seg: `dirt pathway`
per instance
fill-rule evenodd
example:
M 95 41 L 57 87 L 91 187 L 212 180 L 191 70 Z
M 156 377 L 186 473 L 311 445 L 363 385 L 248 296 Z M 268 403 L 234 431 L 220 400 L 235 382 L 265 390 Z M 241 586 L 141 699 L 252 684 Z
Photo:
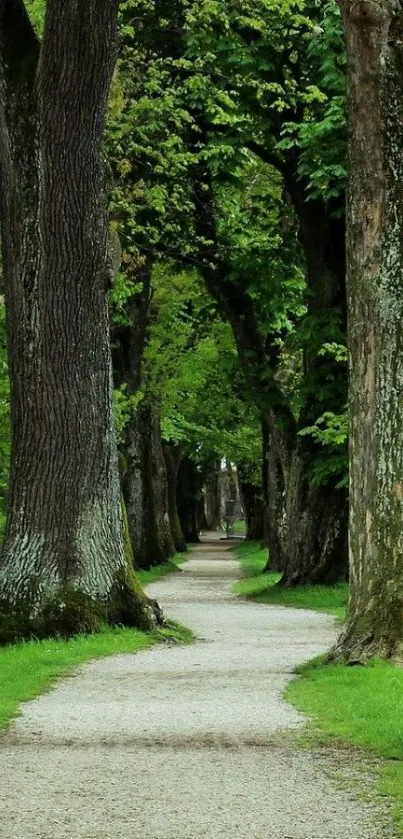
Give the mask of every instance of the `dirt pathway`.
M 289 733 L 304 724 L 300 715 L 283 701 L 282 694 L 294 666 L 328 648 L 335 634 L 332 618 L 312 612 L 263 606 L 238 600 L 230 594 L 230 585 L 239 573 L 238 565 L 219 544 L 198 546 L 181 574 L 171 576 L 150 587 L 150 593 L 161 601 L 166 613 L 193 628 L 199 639 L 192 647 L 159 647 L 145 652 L 100 660 L 80 668 L 74 676 L 62 681 L 47 695 L 24 706 L 24 712 L 0 744 L 0 839 L 377 839 L 394 836 L 380 813 L 333 780 L 336 757 L 323 749 L 316 752 L 296 748 Z M 339 771 L 351 772 L 351 755 L 338 753 Z

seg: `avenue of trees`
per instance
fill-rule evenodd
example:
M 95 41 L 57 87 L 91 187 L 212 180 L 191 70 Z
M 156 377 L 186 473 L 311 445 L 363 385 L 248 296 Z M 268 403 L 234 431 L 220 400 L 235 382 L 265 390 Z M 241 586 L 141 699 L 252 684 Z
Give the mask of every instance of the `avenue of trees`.
M 402 335 L 402 154 L 400 141 L 403 101 L 402 15 L 399 4 L 324 0 L 241 0 L 80 0 L 0 0 L 0 220 L 1 224 L 0 491 L 4 538 L 0 561 L 0 643 L 31 636 L 96 630 L 103 622 L 149 627 L 162 619 L 159 608 L 142 593 L 134 570 L 163 562 L 222 521 L 221 497 L 233 498 L 238 483 L 249 537 L 268 546 L 267 570 L 281 571 L 281 586 L 330 583 L 350 576 L 351 596 L 346 624 L 332 655 L 345 662 L 400 655 L 403 639 L 403 435 L 401 427 Z

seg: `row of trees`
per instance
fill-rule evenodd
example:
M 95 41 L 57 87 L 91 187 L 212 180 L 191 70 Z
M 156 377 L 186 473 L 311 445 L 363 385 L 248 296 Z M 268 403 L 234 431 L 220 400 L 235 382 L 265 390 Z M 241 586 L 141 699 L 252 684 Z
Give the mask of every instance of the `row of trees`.
M 392 655 L 399 649 L 402 614 L 399 398 L 400 354 L 400 156 L 398 133 L 400 61 L 399 10 L 383 1 L 376 9 L 366 1 L 343 5 L 345 38 L 340 13 L 334 2 L 269 4 L 266 0 L 202 0 L 173 3 L 145 0 L 65 2 L 62 15 L 55 0 L 0 0 L 0 140 L 2 252 L 11 392 L 12 450 L 7 524 L 0 568 L 2 637 L 92 627 L 103 620 L 150 626 L 159 614 L 138 588 L 132 566 L 161 562 L 196 536 L 201 522 L 200 491 L 204 481 L 213 520 L 218 466 L 223 457 L 237 464 L 251 535 L 267 541 L 270 567 L 282 571 L 281 586 L 332 581 L 347 574 L 347 318 L 351 337 L 352 483 L 350 526 L 352 593 L 349 620 L 335 654 L 355 660 L 373 654 Z M 346 60 L 352 118 L 346 295 L 345 209 L 347 137 L 345 113 Z M 101 150 L 105 126 L 107 164 Z M 118 423 L 119 463 L 113 419 Z

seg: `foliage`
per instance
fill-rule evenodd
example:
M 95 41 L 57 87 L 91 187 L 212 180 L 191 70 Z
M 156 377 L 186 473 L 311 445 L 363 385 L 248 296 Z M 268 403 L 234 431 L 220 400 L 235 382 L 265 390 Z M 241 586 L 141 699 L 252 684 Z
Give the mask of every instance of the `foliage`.
M 347 405 L 344 410 L 341 414 L 328 410 L 316 419 L 314 424 L 306 426 L 299 431 L 300 436 L 309 436 L 323 448 L 323 452 L 319 454 L 314 464 L 311 480 L 313 485 L 324 485 L 330 477 L 336 477 L 338 481 L 336 487 L 348 487 L 348 420 Z M 323 358 L 330 357 L 333 362 L 330 366 L 329 375 L 329 387 L 334 389 L 334 362 L 345 367 L 347 363 L 347 350 L 345 345 L 332 342 L 323 344 L 317 355 Z M 330 395 L 325 392 L 324 404 L 332 405 Z M 339 401 L 343 395 L 342 391 Z
M 114 390 L 114 406 L 115 420 L 118 439 L 119 441 L 123 441 L 124 430 L 131 417 L 133 411 L 135 411 L 143 399 L 143 393 L 140 391 L 132 395 L 128 395 L 127 390 L 127 384 L 123 383 L 120 387 Z
M 196 271 L 179 271 L 174 265 L 165 264 L 157 266 L 154 272 L 154 292 L 151 306 L 150 323 L 144 361 L 144 389 L 154 401 L 161 414 L 164 439 L 182 443 L 188 452 L 201 462 L 218 457 L 253 464 L 254 470 L 259 469 L 261 454 L 260 433 L 257 412 L 243 399 L 243 383 L 232 332 L 228 324 L 220 319 Z

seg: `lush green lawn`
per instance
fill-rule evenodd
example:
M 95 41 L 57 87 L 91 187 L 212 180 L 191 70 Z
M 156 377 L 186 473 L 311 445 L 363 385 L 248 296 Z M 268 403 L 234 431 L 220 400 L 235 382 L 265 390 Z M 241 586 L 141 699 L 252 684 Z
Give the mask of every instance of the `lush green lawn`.
M 333 615 L 342 621 L 344 619 L 348 597 L 348 585 L 344 583 L 328 586 L 314 586 L 283 589 L 274 585 L 282 575 L 274 573 L 264 574 L 263 570 L 267 559 L 267 549 L 261 547 L 259 543 L 249 543 L 245 542 L 234 549 L 241 563 L 243 574 L 242 579 L 234 585 L 233 592 L 251 598 L 258 602 L 303 608 L 307 608 L 325 612 Z
M 31 699 L 46 690 L 55 680 L 88 660 L 115 654 L 137 652 L 168 638 L 183 643 L 191 642 L 193 636 L 191 632 L 178 624 L 170 623 L 167 627 L 149 634 L 137 630 L 120 628 L 108 629 L 99 634 L 75 637 L 67 641 L 55 640 L 33 641 L 0 648 L 0 730 L 5 727 L 18 712 L 20 703 Z M 172 571 L 178 571 L 178 563 L 184 561 L 185 557 L 177 555 L 172 562 L 138 573 L 144 586 Z

